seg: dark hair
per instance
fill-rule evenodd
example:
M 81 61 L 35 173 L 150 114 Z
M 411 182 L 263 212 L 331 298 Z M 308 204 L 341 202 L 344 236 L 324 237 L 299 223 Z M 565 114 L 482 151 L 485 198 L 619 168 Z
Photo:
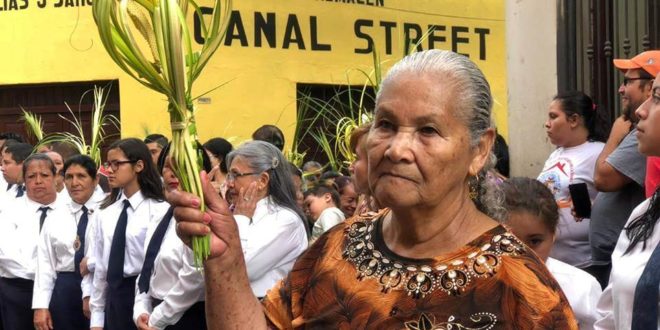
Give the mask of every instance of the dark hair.
M 33 150 L 33 146 L 29 144 L 20 142 L 10 142 L 6 143 L 4 152 L 12 155 L 12 159 L 17 163 L 22 163 L 32 154 Z
M 585 126 L 589 132 L 588 139 L 594 141 L 605 142 L 608 137 L 608 133 L 610 124 L 602 113 L 589 96 L 582 92 L 578 91 L 568 91 L 557 94 L 553 99 L 561 104 L 562 111 L 569 117 L 573 115 L 577 115 L 583 118 Z
M 639 242 L 642 242 L 644 250 L 646 247 L 646 242 L 649 237 L 651 237 L 657 222 L 660 217 L 660 185 L 651 196 L 647 210 L 641 215 L 636 218 L 626 227 L 625 226 L 626 235 L 630 241 L 630 245 L 626 250 L 624 254 L 626 254 L 632 250 Z
M 289 209 L 298 215 L 306 230 L 309 234 L 309 230 L 306 218 L 298 206 L 296 199 L 296 191 L 285 159 L 281 151 L 271 144 L 263 141 L 250 141 L 243 144 L 238 148 L 227 155 L 227 162 L 229 166 L 236 157 L 240 157 L 247 163 L 251 170 L 258 172 L 267 172 L 269 175 L 268 194 L 276 204 Z
M 508 178 L 510 174 L 509 151 L 508 146 L 506 142 L 503 137 L 499 134 L 497 134 L 493 148 L 493 152 L 497 160 L 495 165 L 495 169 L 502 175 Z
M 73 156 L 78 155 L 80 154 L 78 150 L 72 147 L 69 143 L 59 142 L 54 142 L 50 144 L 51 147 L 51 151 L 59 153 L 62 156 L 63 160 L 66 160 Z
M 555 233 L 559 218 L 559 213 L 556 201 L 551 191 L 543 184 L 535 179 L 520 177 L 514 177 L 503 182 L 501 186 L 504 193 L 505 199 L 504 205 L 509 213 L 516 212 L 527 212 L 542 219 L 543 223 L 550 232 Z
M 162 172 L 165 166 L 165 162 L 168 156 L 170 156 L 169 153 L 171 147 L 171 143 L 167 143 L 162 149 L 156 164 L 159 175 L 162 175 Z M 202 160 L 202 169 L 207 172 L 207 173 L 211 171 L 212 167 L 210 160 L 207 154 L 205 153 L 201 144 L 197 143 L 198 156 L 201 156 Z
M 296 166 L 296 165 L 289 161 L 288 160 L 288 165 L 290 174 L 296 176 L 300 177 L 302 180 L 303 175 L 302 170 Z
M 144 144 L 151 143 L 156 143 L 162 148 L 169 143 L 167 137 L 161 134 L 151 134 L 147 136 L 146 136 L 144 140 Z
M 281 151 L 283 151 L 285 143 L 285 139 L 282 131 L 277 127 L 273 125 L 264 125 L 254 131 L 252 135 L 252 139 L 262 141 L 268 142 L 272 144 L 277 147 Z
M 349 186 L 354 184 L 351 177 L 347 176 L 340 176 L 336 178 L 335 178 L 334 182 L 340 195 L 344 194 L 344 189 Z
M 210 152 L 214 156 L 220 160 L 219 168 L 222 173 L 227 174 L 228 170 L 226 161 L 226 157 L 233 149 L 232 144 L 228 141 L 222 138 L 217 137 L 209 140 L 203 144 L 203 148 Z
M 312 195 L 317 197 L 321 197 L 326 194 L 330 194 L 333 202 L 337 208 L 341 205 L 339 193 L 334 187 L 322 184 L 313 186 L 310 190 L 309 188 L 304 194 L 305 197 Z
M 11 132 L 7 132 L 3 133 L 0 133 L 0 140 L 12 140 L 17 142 L 24 143 L 25 141 L 23 137 L 19 134 Z
M 71 165 L 77 165 L 83 167 L 87 173 L 92 179 L 96 179 L 97 169 L 96 164 L 92 158 L 86 155 L 75 155 L 68 158 L 64 163 L 63 169 L 63 173 L 65 173 Z
M 135 138 L 129 138 L 116 141 L 107 150 L 120 149 L 129 160 L 135 162 L 142 161 L 143 165 L 143 170 L 138 175 L 138 182 L 141 192 L 145 198 L 149 198 L 161 201 L 164 197 L 162 181 L 160 176 L 157 172 L 149 151 L 144 142 Z M 117 199 L 120 193 L 121 189 L 115 187 L 102 203 L 101 208 L 103 209 L 114 203 Z
M 34 154 L 30 155 L 23 161 L 22 170 L 23 177 L 25 178 L 26 173 L 27 169 L 32 162 L 38 161 L 42 161 L 47 162 L 49 168 L 54 176 L 57 174 L 57 170 L 53 162 L 50 157 L 43 153 L 36 153 L 38 154 Z

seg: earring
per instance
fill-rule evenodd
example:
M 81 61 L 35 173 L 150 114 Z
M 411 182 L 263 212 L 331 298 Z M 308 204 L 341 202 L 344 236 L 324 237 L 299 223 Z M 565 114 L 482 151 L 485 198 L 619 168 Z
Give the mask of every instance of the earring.
M 479 180 L 478 176 L 473 176 L 468 182 L 469 193 L 469 197 L 471 200 L 476 201 L 478 196 L 478 184 Z

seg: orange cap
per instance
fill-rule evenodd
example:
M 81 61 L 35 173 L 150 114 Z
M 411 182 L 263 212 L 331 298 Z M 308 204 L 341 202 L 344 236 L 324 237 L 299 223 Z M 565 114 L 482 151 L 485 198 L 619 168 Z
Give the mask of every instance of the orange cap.
M 633 69 L 642 69 L 650 74 L 655 78 L 660 72 L 660 50 L 649 50 L 641 53 L 631 59 L 614 59 L 613 62 L 615 67 L 623 71 Z

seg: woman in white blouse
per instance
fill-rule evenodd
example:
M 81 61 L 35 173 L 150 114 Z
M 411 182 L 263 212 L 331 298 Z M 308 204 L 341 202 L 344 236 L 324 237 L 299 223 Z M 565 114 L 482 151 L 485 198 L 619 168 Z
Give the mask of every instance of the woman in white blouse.
M 91 224 L 94 222 L 100 203 L 105 196 L 101 191 L 97 190 L 96 165 L 90 157 L 83 155 L 77 155 L 67 160 L 63 166 L 64 180 L 70 200 L 54 220 L 45 222 L 38 242 L 37 261 L 32 306 L 34 310 L 35 329 L 89 329 L 89 320 L 83 313 L 83 298 L 85 294 L 81 288 L 82 276 L 80 270 L 80 264 L 87 249 L 93 239 Z
M 660 227 L 658 223 L 660 216 L 660 189 L 656 188 L 655 193 L 648 199 L 640 204 L 632 213 L 619 238 L 612 256 L 612 268 L 609 283 L 598 303 L 598 308 L 601 318 L 596 324 L 595 329 L 660 329 L 660 319 L 657 314 L 660 307 L 659 289 L 660 277 Z M 636 110 L 639 121 L 637 128 L 638 148 L 640 152 L 648 156 L 660 156 L 660 75 L 658 75 L 653 84 L 651 97 Z
M 144 143 L 137 139 L 123 139 L 112 144 L 108 151 L 107 161 L 105 166 L 108 170 L 108 181 L 113 190 L 104 202 L 99 216 L 95 254 L 96 263 L 90 302 L 91 315 L 90 326 L 93 329 L 121 330 L 136 329 L 133 317 L 133 307 L 135 296 L 136 279 L 141 271 L 145 254 L 144 247 L 147 230 L 151 223 L 159 222 L 168 210 L 169 204 L 165 203 L 161 179 L 156 170 L 148 149 Z
M 133 316 L 138 328 L 146 330 L 157 329 L 177 330 L 198 329 L 206 329 L 204 298 L 204 278 L 202 272 L 194 266 L 193 254 L 191 249 L 182 242 L 176 234 L 175 226 L 176 222 L 172 216 L 173 212 L 169 211 L 160 222 L 150 224 L 145 242 L 145 261 L 141 272 L 137 280 L 135 302 L 133 310 Z M 171 161 L 169 154 L 170 146 L 166 145 L 162 150 L 157 163 L 158 169 L 162 176 L 166 194 L 179 188 L 179 181 L 172 170 Z
M 229 169 L 226 180 L 227 184 L 227 198 L 233 209 L 238 228 L 252 291 L 258 297 L 263 297 L 270 288 L 290 271 L 296 259 L 307 247 L 307 231 L 302 211 L 297 207 L 296 194 L 292 180 L 287 168 L 287 162 L 280 150 L 267 142 L 259 141 L 251 141 L 242 145 L 227 155 Z

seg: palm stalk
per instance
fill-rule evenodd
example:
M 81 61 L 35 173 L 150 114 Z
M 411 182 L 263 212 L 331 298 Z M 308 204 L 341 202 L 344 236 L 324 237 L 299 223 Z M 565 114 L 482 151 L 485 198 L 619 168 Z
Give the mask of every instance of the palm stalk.
M 93 90 L 88 91 L 81 97 L 81 101 L 89 91 L 93 92 L 94 102 L 94 106 L 91 119 L 91 135 L 89 140 L 85 138 L 82 121 L 80 117 L 80 113 L 75 114 L 68 104 L 65 104 L 72 118 L 70 119 L 61 115 L 58 116 L 69 123 L 74 127 L 74 132 L 65 132 L 49 134 L 41 139 L 37 147 L 54 143 L 62 143 L 70 145 L 80 153 L 92 157 L 98 169 L 101 163 L 101 147 L 108 137 L 105 130 L 109 126 L 113 126 L 118 129 L 119 125 L 119 121 L 115 116 L 103 114 L 109 92 L 105 93 L 103 88 L 99 88 L 95 86 Z
M 41 117 L 33 113 L 27 111 L 21 107 L 23 113 L 22 120 L 24 121 L 28 134 L 32 136 L 39 141 L 43 140 L 44 136 L 43 123 Z
M 172 134 L 170 153 L 175 173 L 181 183 L 181 188 L 198 196 L 202 202 L 201 211 L 205 210 L 201 181 L 199 174 L 201 167 L 201 157 L 197 148 L 197 133 L 194 114 L 195 110 L 193 103 L 192 86 L 223 40 L 231 11 L 231 0 L 214 0 L 214 8 L 209 24 L 201 18 L 202 32 L 205 42 L 199 51 L 194 51 L 186 19 L 190 5 L 198 15 L 200 6 L 193 0 L 94 0 L 93 13 L 103 45 L 110 56 L 119 67 L 143 85 L 167 97 Z M 193 247 L 196 264 L 199 268 L 210 253 L 210 237 L 193 237 Z M 135 31 L 145 39 L 138 42 Z M 142 49 L 144 44 L 148 45 L 147 50 Z

